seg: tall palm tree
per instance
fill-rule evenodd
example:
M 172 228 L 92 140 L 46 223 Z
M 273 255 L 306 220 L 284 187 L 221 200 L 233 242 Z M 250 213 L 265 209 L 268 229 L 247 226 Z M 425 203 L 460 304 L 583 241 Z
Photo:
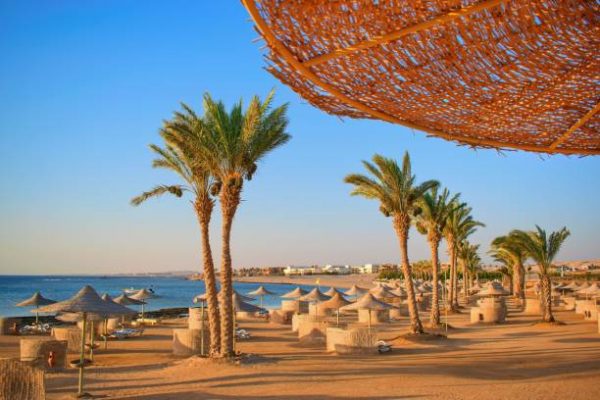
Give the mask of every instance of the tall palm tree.
M 513 295 L 521 302 L 523 302 L 525 298 L 525 292 L 524 288 L 525 282 L 525 273 L 523 264 L 525 260 L 525 251 L 516 239 L 512 231 L 511 234 L 497 237 L 492 241 L 491 248 L 491 254 L 500 262 L 506 265 L 513 270 L 513 288 L 512 286 Z
M 201 119 L 186 105 L 182 104 L 183 112 L 176 112 L 173 119 L 165 122 L 160 134 L 166 144 L 164 148 L 154 145 L 150 146 L 151 150 L 159 156 L 153 162 L 153 167 L 166 169 L 176 173 L 185 183 L 185 185 L 161 185 L 132 199 L 131 203 L 136 207 L 151 197 L 156 197 L 168 193 L 180 197 L 186 192 L 190 192 L 194 197 L 192 203 L 200 226 L 204 281 L 206 287 L 208 319 L 210 334 L 209 356 L 216 357 L 220 352 L 220 321 L 214 265 L 209 237 L 209 226 L 215 202 L 210 191 L 214 192 L 214 179 L 202 161 L 196 149 L 199 145 L 204 134 Z
M 438 285 L 440 269 L 439 260 L 439 245 L 443 237 L 443 233 L 449 214 L 457 205 L 462 206 L 458 202 L 458 194 L 451 197 L 448 189 L 444 188 L 440 194 L 437 186 L 424 194 L 420 206 L 422 211 L 418 217 L 416 223 L 417 230 L 422 234 L 426 235 L 430 246 L 432 270 L 432 304 L 430 318 L 430 324 L 431 328 L 436 328 L 440 325 L 439 291 Z
M 478 252 L 480 245 L 471 244 L 467 240 L 463 240 L 458 247 L 457 258 L 462 265 L 463 269 L 463 275 L 464 289 L 465 297 L 468 293 L 469 287 L 472 277 L 476 272 L 481 262 L 481 258 L 478 254 Z
M 458 299 L 457 258 L 460 243 L 473 233 L 478 226 L 485 226 L 481 222 L 474 220 L 471 214 L 472 208 L 464 206 L 460 207 L 457 206 L 449 213 L 447 222 L 443 232 L 446 239 L 450 260 L 450 292 L 448 298 L 448 307 L 451 311 L 458 312 Z
M 206 133 L 198 149 L 208 169 L 217 181 L 215 193 L 218 192 L 222 215 L 221 299 L 221 352 L 224 357 L 231 357 L 233 353 L 232 261 L 230 243 L 232 223 L 241 200 L 241 196 L 245 180 L 251 180 L 257 169 L 257 162 L 273 150 L 289 141 L 290 137 L 285 131 L 288 123 L 286 113 L 288 108 L 287 104 L 271 109 L 274 92 L 271 92 L 263 102 L 255 96 L 244 111 L 241 99 L 228 113 L 223 102 L 213 100 L 209 94 L 204 95 L 203 129 Z
M 411 222 L 421 211 L 419 205 L 423 196 L 426 192 L 439 185 L 438 181 L 430 180 L 419 184 L 415 182 L 416 178 L 412 174 L 409 153 L 405 152 L 401 168 L 395 160 L 375 154 L 372 159 L 372 163 L 363 160 L 364 166 L 373 177 L 357 174 L 351 174 L 345 177 L 345 182 L 355 186 L 351 194 L 380 201 L 380 211 L 387 217 L 391 217 L 398 240 L 401 253 L 402 268 L 407 294 L 412 333 L 423 333 L 422 325 L 419 318 L 407 247 L 409 230 Z
M 542 311 L 542 318 L 544 322 L 554 322 L 555 320 L 552 312 L 551 291 L 551 284 L 549 276 L 550 268 L 562 245 L 570 234 L 569 230 L 565 227 L 548 235 L 545 230 L 536 225 L 536 231 L 527 231 L 516 230 L 511 232 L 515 239 L 522 247 L 525 251 L 526 255 L 532 259 L 538 264 L 541 283 Z

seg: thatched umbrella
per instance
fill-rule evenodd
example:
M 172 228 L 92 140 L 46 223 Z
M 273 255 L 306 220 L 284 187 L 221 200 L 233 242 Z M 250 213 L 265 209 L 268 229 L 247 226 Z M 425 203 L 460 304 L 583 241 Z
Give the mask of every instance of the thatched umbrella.
M 336 294 L 344 294 L 343 292 L 334 287 L 329 287 L 331 288 L 324 292 L 324 294 L 330 297 L 332 297 Z
M 16 306 L 20 307 L 33 306 L 38 307 L 53 304 L 57 301 L 46 298 L 42 295 L 40 291 L 36 291 L 31 297 L 16 304 Z M 36 320 L 35 323 L 38 324 L 39 322 L 39 312 L 35 311 Z
M 336 292 L 330 299 L 324 302 L 320 305 L 322 309 L 336 309 L 336 326 L 339 326 L 339 309 L 347 305 L 351 304 L 351 302 L 345 299 L 340 292 Z
M 344 292 L 344 294 L 350 296 L 354 296 L 355 300 L 357 300 L 359 296 L 361 296 L 369 291 L 368 289 L 360 287 L 354 284 L 351 288 Z
M 319 289 L 320 288 L 315 288 L 303 296 L 298 299 L 298 300 L 303 301 L 313 302 L 316 306 L 316 313 L 318 317 L 319 306 L 319 303 L 326 300 L 330 299 L 330 297 L 322 293 Z
M 577 291 L 578 294 L 582 294 L 586 296 L 586 299 L 589 299 L 590 296 L 600 295 L 600 287 L 597 283 L 593 283 L 588 287 Z
M 262 309 L 263 305 L 263 299 L 265 295 L 274 295 L 274 293 L 268 290 L 263 286 L 261 285 L 255 290 L 247 293 L 250 295 L 257 296 L 259 296 L 260 300 L 260 306 Z
M 400 297 L 400 296 L 393 293 L 390 290 L 383 286 L 378 286 L 374 288 L 373 288 L 369 291 L 373 296 L 374 297 L 379 300 L 386 299 L 392 299 Z
M 288 299 L 297 299 L 307 294 L 307 292 L 299 287 L 296 287 L 295 289 L 285 294 L 280 296 L 281 298 Z
M 158 297 L 152 292 L 144 288 L 128 297 L 132 299 L 137 300 L 141 300 L 143 301 L 151 299 Z M 141 305 L 141 314 L 142 322 L 144 319 L 144 307 L 146 303 L 147 302 L 143 302 Z
M 85 347 L 85 339 L 86 325 L 88 314 L 95 314 L 103 316 L 128 314 L 135 311 L 114 302 L 107 302 L 101 299 L 97 292 L 91 286 L 86 285 L 75 295 L 69 299 L 49 305 L 38 308 L 37 311 L 41 312 L 56 313 L 64 312 L 81 314 L 83 323 L 82 330 L 81 350 L 79 364 L 79 373 L 78 396 L 84 396 L 83 387 L 84 367 L 85 361 L 84 357 Z
M 395 308 L 394 306 L 378 300 L 370 293 L 367 293 L 354 303 L 345 306 L 340 308 L 341 311 L 347 311 L 363 309 L 369 310 L 369 314 L 368 327 L 370 332 L 371 326 L 371 310 L 385 310 Z

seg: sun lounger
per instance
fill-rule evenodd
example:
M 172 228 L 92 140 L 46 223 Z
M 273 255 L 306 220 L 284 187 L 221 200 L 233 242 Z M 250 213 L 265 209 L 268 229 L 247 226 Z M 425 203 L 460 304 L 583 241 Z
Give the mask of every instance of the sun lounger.
M 248 332 L 244 329 L 237 329 L 236 332 L 236 338 L 240 340 L 244 340 L 252 338 L 251 337 L 250 333 Z
M 390 352 L 392 349 L 392 345 L 389 344 L 382 340 L 379 340 L 377 343 L 378 352 L 381 354 L 382 353 Z
M 159 323 L 159 320 L 155 318 L 139 318 L 135 321 L 137 324 L 144 325 L 151 325 L 151 326 L 155 325 Z
M 118 339 L 118 340 L 125 339 L 133 337 L 138 337 L 142 336 L 144 330 L 140 329 L 124 328 L 125 329 L 120 329 L 113 332 L 110 336 L 110 337 Z

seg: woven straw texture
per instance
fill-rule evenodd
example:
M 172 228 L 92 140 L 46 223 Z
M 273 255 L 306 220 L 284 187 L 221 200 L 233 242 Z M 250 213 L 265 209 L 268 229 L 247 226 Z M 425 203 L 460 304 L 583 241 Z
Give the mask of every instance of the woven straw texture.
M 242 0 L 267 46 L 266 56 L 271 73 L 313 105 L 331 114 L 356 118 L 373 118 L 399 124 L 468 146 L 583 155 L 600 154 L 600 57 L 600 7 L 596 1 L 557 0 L 553 1 L 452 0 L 438 1 L 408 0 L 398 1 Z

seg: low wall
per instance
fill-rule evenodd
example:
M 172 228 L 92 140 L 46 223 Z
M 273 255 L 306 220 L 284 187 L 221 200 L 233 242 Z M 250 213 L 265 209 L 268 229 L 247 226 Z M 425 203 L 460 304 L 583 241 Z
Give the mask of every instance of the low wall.
M 320 345 L 326 343 L 326 332 L 328 325 L 326 321 L 319 319 L 305 319 L 300 321 L 298 325 L 298 337 L 301 344 L 314 345 Z
M 284 311 L 291 311 L 299 313 L 308 313 L 308 303 L 303 301 L 293 300 L 282 300 L 281 305 L 281 310 Z
M 61 370 L 66 368 L 67 340 L 56 340 L 49 338 L 37 338 L 24 338 L 20 340 L 20 359 L 31 364 L 46 370 Z M 54 359 L 52 367 L 48 361 L 50 352 L 53 352 Z
M 295 312 L 293 311 L 285 311 L 276 309 L 274 310 L 269 310 L 269 322 L 277 324 L 286 325 L 291 325 L 292 323 L 292 318 Z
M 67 351 L 74 353 L 79 353 L 81 345 L 81 330 L 75 326 L 66 326 L 62 327 L 58 326 L 52 329 L 52 337 L 57 340 L 62 340 L 67 341 Z
M 542 311 L 541 302 L 540 304 L 540 299 L 536 298 L 526 298 L 525 301 L 525 305 L 524 314 L 535 315 L 540 315 Z
M 339 354 L 377 354 L 377 330 L 364 328 L 343 329 L 339 328 L 327 328 L 326 333 L 326 339 L 327 351 Z
M 583 299 L 581 300 L 575 300 L 575 310 L 576 314 L 580 314 L 583 315 L 585 310 L 591 305 L 595 304 L 595 300 L 591 300 Z
M 44 370 L 21 362 L 16 360 L 8 359 L 2 359 L 0 362 L 0 399 L 5 400 L 45 400 L 45 383 Z
M 330 315 L 332 310 L 328 309 L 324 309 L 320 304 L 311 303 L 308 307 L 308 312 L 310 315 L 319 316 L 325 316 Z
M 197 329 L 173 329 L 172 351 L 175 356 L 185 356 L 200 355 L 202 352 L 202 331 Z M 207 354 L 208 352 L 210 341 L 210 333 L 207 328 L 204 332 L 204 350 L 203 354 Z
M 375 325 L 389 322 L 390 317 L 389 310 L 371 310 L 370 315 L 370 320 L 371 325 Z M 360 323 L 369 324 L 369 310 L 359 309 L 358 312 L 358 320 Z
M 583 315 L 585 320 L 592 321 L 597 321 L 598 319 L 598 307 L 595 303 L 595 301 L 592 301 L 592 303 L 582 305 Z
M 201 329 L 202 323 L 202 307 L 190 307 L 188 310 L 188 329 Z M 207 309 L 204 307 L 204 322 L 208 319 L 207 313 Z
M 0 320 L 0 335 L 14 335 L 18 334 L 18 327 L 22 322 L 21 318 L 9 317 L 2 317 Z
M 564 305 L 563 309 L 567 311 L 571 311 L 575 310 L 575 304 L 576 298 L 572 296 L 563 296 L 562 299 Z

